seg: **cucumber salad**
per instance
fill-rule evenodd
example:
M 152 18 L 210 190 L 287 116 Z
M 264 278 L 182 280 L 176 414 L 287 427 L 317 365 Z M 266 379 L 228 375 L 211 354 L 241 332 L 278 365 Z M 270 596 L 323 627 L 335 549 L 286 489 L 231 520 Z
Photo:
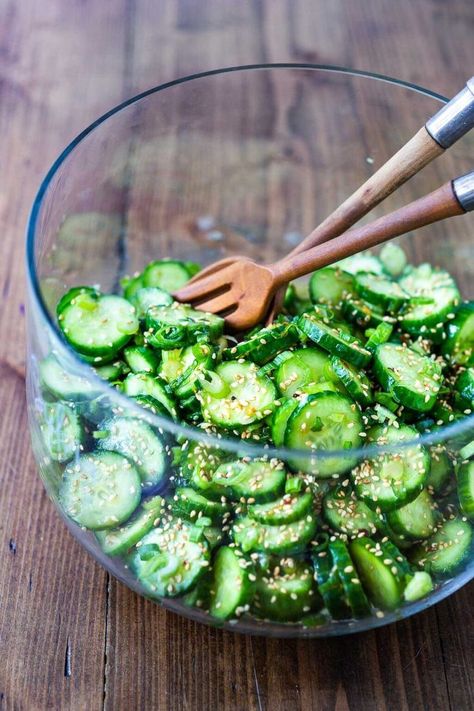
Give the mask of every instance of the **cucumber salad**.
M 467 435 L 429 446 L 422 437 L 471 414 L 474 404 L 474 302 L 464 301 L 451 274 L 428 264 L 410 265 L 400 247 L 388 243 L 377 256 L 365 252 L 313 273 L 307 285 L 289 284 L 283 310 L 274 323 L 238 335 L 226 333 L 224 319 L 175 302 L 171 294 L 199 271 L 199 265 L 172 260 L 153 261 L 139 274 L 122 281 L 122 294 L 103 293 L 98 286 L 76 286 L 64 294 L 57 305 L 57 321 L 66 342 L 95 374 L 126 396 L 119 401 L 93 377 L 70 371 L 54 349 L 40 364 L 42 399 L 39 417 L 44 449 L 58 474 L 55 488 L 61 508 L 74 523 L 93 534 L 105 555 L 119 557 L 147 596 L 179 598 L 184 605 L 199 608 L 216 620 L 237 621 L 241 616 L 308 626 L 375 615 L 379 617 L 427 595 L 442 581 L 456 574 L 471 555 L 474 517 L 474 444 Z M 177 424 L 167 429 L 164 418 Z

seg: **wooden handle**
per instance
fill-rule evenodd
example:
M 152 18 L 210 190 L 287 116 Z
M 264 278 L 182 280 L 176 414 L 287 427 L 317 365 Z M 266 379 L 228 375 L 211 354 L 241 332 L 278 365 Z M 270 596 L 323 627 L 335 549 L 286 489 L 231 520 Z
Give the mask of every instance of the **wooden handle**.
M 369 211 L 434 159 L 444 152 L 443 148 L 434 140 L 423 126 L 413 137 L 374 174 L 303 240 L 290 254 L 298 254 L 335 237 L 341 234 L 347 230 Z
M 458 201 L 453 191 L 452 182 L 450 181 L 435 191 L 403 207 L 368 224 L 351 230 L 327 242 L 298 255 L 291 255 L 270 266 L 278 283 L 283 284 L 363 250 L 369 249 L 395 237 L 429 224 L 457 215 L 464 214 L 464 210 Z

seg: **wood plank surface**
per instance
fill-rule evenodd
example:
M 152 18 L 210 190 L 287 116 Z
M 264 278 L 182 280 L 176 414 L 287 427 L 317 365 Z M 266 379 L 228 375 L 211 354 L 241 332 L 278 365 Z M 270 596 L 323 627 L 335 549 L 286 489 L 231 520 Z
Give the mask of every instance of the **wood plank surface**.
M 203 627 L 143 600 L 109 577 L 73 540 L 46 497 L 30 451 L 24 395 L 24 315 L 23 234 L 28 212 L 40 179 L 62 147 L 92 119 L 127 96 L 178 76 L 220 66 L 273 61 L 299 61 L 345 65 L 390 74 L 450 94 L 474 69 L 474 10 L 471 0 L 397 0 L 159 0 L 0 0 L 0 229 L 2 237 L 0 288 L 2 292 L 0 358 L 1 455 L 0 522 L 0 709 L 32 711 L 47 709 L 90 710 L 226 710 L 409 711 L 473 709 L 473 585 L 420 615 L 387 628 L 349 638 L 298 642 L 246 637 Z

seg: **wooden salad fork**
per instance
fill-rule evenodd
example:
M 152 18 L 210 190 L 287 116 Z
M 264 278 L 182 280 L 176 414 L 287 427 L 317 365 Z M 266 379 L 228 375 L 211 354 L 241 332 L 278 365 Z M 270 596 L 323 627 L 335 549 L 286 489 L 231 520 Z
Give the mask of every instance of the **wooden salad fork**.
M 272 264 L 263 266 L 251 261 L 236 261 L 198 280 L 189 282 L 173 295 L 180 301 L 189 303 L 196 308 L 223 316 L 228 326 L 235 331 L 249 329 L 263 320 L 275 294 L 281 286 L 294 279 L 331 264 L 362 250 L 366 250 L 405 233 L 447 218 L 463 214 L 474 209 L 474 172 L 450 181 L 431 193 L 361 227 L 354 228 L 339 236 L 298 254 L 292 254 Z
M 474 77 L 468 80 L 464 89 L 445 105 L 395 154 L 300 243 L 289 255 L 299 254 L 343 233 L 384 199 L 452 145 L 474 126 Z M 236 262 L 248 264 L 254 262 L 247 257 L 235 256 L 222 259 L 206 267 L 193 278 L 192 283 L 197 282 L 227 267 Z M 285 292 L 284 282 L 276 293 L 274 303 L 270 305 L 267 319 L 270 323 L 281 309 Z M 180 291 L 176 297 L 180 299 Z

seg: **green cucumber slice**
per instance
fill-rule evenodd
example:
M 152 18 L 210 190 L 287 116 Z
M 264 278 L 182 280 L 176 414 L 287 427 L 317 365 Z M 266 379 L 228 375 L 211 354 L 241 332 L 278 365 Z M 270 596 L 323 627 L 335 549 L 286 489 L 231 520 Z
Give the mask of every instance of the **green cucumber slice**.
M 327 267 L 317 271 L 312 274 L 309 284 L 309 289 L 311 301 L 315 304 L 323 303 L 333 307 L 338 305 L 350 296 L 354 295 L 354 279 L 352 275 L 343 271 L 339 266 Z
M 400 508 L 414 500 L 422 490 L 429 472 L 429 456 L 424 448 L 420 445 L 414 445 L 392 453 L 383 453 L 376 455 L 356 466 L 351 473 L 356 493 L 371 509 L 385 512 Z M 393 446 L 407 440 L 415 440 L 420 436 L 416 430 L 408 426 L 395 424 L 374 427 L 368 433 L 368 441 L 382 445 Z
M 174 597 L 188 591 L 199 579 L 209 566 L 209 549 L 206 540 L 202 537 L 197 541 L 193 540 L 194 526 L 185 521 L 171 517 L 165 517 L 161 519 L 160 526 L 155 528 L 143 537 L 137 544 L 129 559 L 129 564 L 131 569 L 148 594 L 154 597 Z
M 351 397 L 362 406 L 369 406 L 373 401 L 373 393 L 370 381 L 366 374 L 363 370 L 357 369 L 336 356 L 331 356 L 331 367 L 336 376 L 338 377 Z
M 173 418 L 176 418 L 177 414 L 175 403 L 166 390 L 165 385 L 160 379 L 145 373 L 130 373 L 123 382 L 124 393 L 128 396 L 134 398 L 138 396 L 150 396 L 160 403 Z
M 307 458 L 293 457 L 288 461 L 293 469 L 313 474 L 317 477 L 324 478 L 336 476 L 352 468 L 357 461 L 350 454 L 350 449 L 360 446 L 361 442 L 362 421 L 358 406 L 348 398 L 338 393 L 325 392 L 311 395 L 295 410 L 288 420 L 285 436 L 285 446 L 294 449 L 304 449 L 313 454 Z M 322 451 L 340 450 L 347 449 L 348 454 L 335 457 L 319 458 L 318 453 Z
M 142 280 L 145 287 L 157 287 L 167 292 L 171 293 L 178 290 L 188 282 L 191 276 L 188 269 L 184 263 L 178 260 L 166 259 L 161 259 L 149 263 L 145 268 L 143 272 Z
M 371 334 L 366 343 L 365 346 L 370 352 L 374 353 L 377 347 L 378 346 L 390 340 L 393 331 L 393 327 L 391 324 L 384 321 L 384 322 L 378 324 Z
M 213 523 L 218 523 L 222 522 L 222 518 L 229 512 L 229 506 L 219 501 L 215 501 L 207 498 L 202 494 L 195 490 L 189 487 L 178 487 L 173 494 L 172 508 L 178 513 L 184 514 L 191 521 L 197 520 L 202 516 L 210 518 Z
M 158 368 L 159 360 L 155 352 L 145 346 L 129 346 L 123 351 L 123 356 L 132 373 L 142 373 L 155 374 Z
M 374 358 L 374 372 L 382 388 L 391 394 L 396 401 L 408 408 L 422 412 L 430 411 L 436 402 L 443 380 L 442 372 L 439 363 L 426 356 L 421 355 L 402 345 L 393 343 L 384 343 L 377 347 Z
M 325 550 L 313 555 L 314 576 L 318 586 L 318 590 L 329 613 L 335 620 L 351 618 L 351 611 L 349 607 L 345 596 L 345 592 L 340 579 L 336 565 L 333 564 L 332 558 L 327 550 Z
M 244 557 L 238 549 L 223 546 L 218 550 L 213 563 L 211 590 L 211 601 L 209 611 L 212 616 L 221 620 L 239 616 L 247 610 L 253 596 L 255 587 L 255 576 L 253 564 Z
M 407 258 L 403 249 L 398 245 L 392 242 L 389 242 L 384 245 L 380 251 L 379 258 L 385 272 L 389 274 L 393 278 L 397 278 L 402 275 L 407 265 Z
M 114 354 L 122 348 L 138 330 L 139 326 L 134 307 L 123 297 L 112 295 L 104 295 L 98 292 L 93 292 L 87 294 L 75 295 L 58 313 L 58 323 L 67 341 L 79 352 L 88 356 L 106 356 Z
M 410 299 L 409 295 L 405 293 L 398 283 L 385 276 L 379 276 L 368 273 L 358 273 L 355 279 L 355 287 L 357 292 L 361 298 L 390 312 L 397 312 Z
M 338 262 L 337 266 L 349 273 L 356 276 L 358 273 L 363 272 L 379 275 L 383 274 L 383 268 L 382 264 L 378 258 L 369 252 L 361 252 L 346 258 Z
M 453 518 L 445 521 L 437 531 L 428 539 L 417 546 L 411 555 L 411 560 L 425 570 L 434 575 L 451 575 L 468 559 L 472 545 L 473 533 L 472 526 L 466 521 L 460 518 Z
M 284 401 L 280 407 L 276 408 L 272 416 L 271 426 L 271 430 L 273 442 L 276 447 L 283 447 L 284 443 L 286 428 L 289 418 L 298 406 L 298 401 L 292 398 Z
M 313 385 L 328 381 L 336 383 L 339 379 L 334 373 L 331 367 L 330 357 L 318 348 L 303 348 L 295 351 L 279 365 L 275 375 L 275 381 L 282 395 L 289 398 L 300 393 L 304 393 Z
M 316 532 L 316 522 L 313 516 L 309 514 L 303 518 L 288 524 L 278 525 L 269 525 L 263 524 L 249 517 L 237 518 L 232 529 L 232 535 L 235 542 L 244 552 L 254 551 L 258 552 L 283 555 L 295 555 L 303 553 Z
M 241 358 L 247 359 L 260 365 L 264 364 L 275 357 L 279 352 L 287 349 L 297 343 L 298 339 L 298 332 L 292 322 L 283 322 L 261 329 L 251 337 L 223 351 L 223 358 L 229 360 L 237 360 Z
M 40 419 L 40 426 L 43 443 L 47 451 L 50 458 L 54 461 L 63 463 L 69 461 L 81 451 L 84 435 L 79 416 L 75 410 L 63 402 L 56 402 L 54 403 L 45 403 L 44 410 L 41 414 Z
M 350 322 L 354 323 L 363 328 L 371 327 L 375 328 L 382 323 L 395 323 L 395 317 L 387 315 L 381 307 L 374 304 L 369 304 L 359 299 L 352 298 L 347 300 L 342 303 L 342 313 Z
M 423 264 L 413 269 L 399 281 L 400 287 L 413 298 L 413 302 L 404 313 L 401 318 L 401 328 L 408 333 L 436 340 L 441 336 L 443 324 L 459 302 L 460 296 L 458 289 L 453 279 L 446 271 L 434 268 L 427 264 Z M 425 303 L 420 303 L 420 300 L 425 300 Z
M 434 502 L 428 491 L 425 488 L 413 501 L 398 509 L 387 514 L 387 521 L 391 529 L 398 535 L 407 540 L 418 540 L 427 538 L 434 532 L 437 520 Z
M 452 362 L 462 365 L 474 365 L 473 359 L 474 339 L 474 302 L 463 302 L 458 309 L 454 319 L 448 322 L 446 330 L 447 337 L 443 346 L 443 353 L 448 356 Z
M 457 488 L 460 507 L 465 516 L 470 520 L 474 520 L 474 461 L 461 463 L 457 471 Z
M 259 504 L 248 507 L 247 512 L 250 517 L 261 523 L 272 525 L 280 525 L 290 523 L 303 518 L 312 510 L 313 504 L 313 498 L 311 494 L 307 492 L 300 495 L 285 493 L 281 499 L 264 504 Z
M 259 569 L 257 574 L 256 589 L 253 611 L 261 618 L 285 622 L 298 620 L 302 615 L 311 611 L 318 602 L 311 565 L 303 561 L 292 558 L 269 560 L 268 566 Z
M 430 450 L 431 463 L 430 464 L 430 471 L 426 483 L 426 487 L 429 492 L 439 495 L 443 493 L 451 476 L 453 468 L 451 459 L 446 450 L 446 445 L 434 445 Z
M 362 501 L 355 496 L 354 492 L 346 487 L 338 486 L 329 491 L 323 499 L 323 513 L 326 520 L 331 528 L 344 534 L 352 538 L 363 532 L 374 535 L 380 526 L 380 521 L 376 514 Z
M 395 610 L 401 603 L 403 598 L 404 582 L 400 577 L 397 569 L 392 562 L 387 563 L 380 545 L 369 538 L 363 537 L 352 541 L 349 546 L 350 554 L 360 577 L 363 587 L 368 597 L 374 606 L 382 610 Z
M 326 323 L 322 320 L 311 314 L 306 313 L 297 318 L 296 324 L 302 333 L 319 346 L 333 355 L 337 355 L 346 361 L 357 367 L 363 367 L 367 365 L 371 358 L 371 353 L 365 349 L 359 339 L 345 332 L 338 330 L 336 326 L 332 326 Z
M 113 527 L 127 520 L 140 503 L 141 483 L 139 473 L 130 461 L 118 453 L 104 451 L 96 453 L 83 455 L 72 462 L 65 468 L 59 492 L 59 500 L 66 514 L 79 525 L 91 530 L 97 530 Z
M 466 409 L 474 409 L 474 367 L 470 367 L 461 371 L 455 382 L 454 387 L 456 391 L 455 398 L 455 404 L 463 411 Z
M 193 309 L 186 305 L 175 303 L 171 306 L 151 306 L 146 313 L 146 330 L 145 334 L 147 342 L 154 348 L 169 350 L 191 345 L 200 341 L 216 341 L 222 336 L 224 325 L 224 320 L 218 316 Z
M 120 527 L 99 531 L 95 534 L 103 551 L 106 555 L 115 556 L 123 555 L 152 529 L 160 516 L 164 511 L 164 501 L 160 496 L 156 496 L 142 504 L 142 505 L 129 520 Z
M 141 320 L 145 319 L 148 309 L 152 307 L 163 306 L 170 306 L 173 302 L 172 296 L 166 291 L 157 287 L 144 287 L 135 291 L 128 299 L 135 309 L 138 318 Z
M 412 578 L 408 582 L 403 594 L 405 601 L 409 602 L 413 602 L 427 596 L 434 588 L 433 582 L 431 576 L 426 571 L 415 571 Z
M 203 415 L 205 419 L 225 428 L 232 428 L 249 425 L 268 416 L 273 412 L 276 395 L 276 390 L 271 380 L 265 376 L 258 376 L 255 364 L 229 361 L 219 365 L 214 372 L 229 391 L 227 395 L 220 397 L 214 397 L 208 392 L 198 393 L 198 397 L 201 399 Z
M 248 462 L 240 461 L 232 461 L 220 465 L 212 475 L 212 484 L 223 489 L 231 499 L 239 501 L 244 500 L 250 503 L 272 501 L 281 495 L 284 489 L 286 475 L 283 464 L 277 460 L 256 460 Z
M 345 596 L 355 618 L 362 618 L 370 614 L 370 605 L 366 595 L 362 587 L 361 581 L 356 571 L 347 547 L 345 543 L 339 539 L 335 541 L 330 541 L 328 548 L 334 564 L 337 570 L 338 576 L 344 590 Z
M 39 369 L 40 373 L 40 379 L 43 386 L 55 397 L 62 400 L 76 402 L 92 400 L 100 395 L 99 387 L 85 377 L 73 374 L 65 370 L 58 362 L 54 354 L 51 354 L 41 361 Z

